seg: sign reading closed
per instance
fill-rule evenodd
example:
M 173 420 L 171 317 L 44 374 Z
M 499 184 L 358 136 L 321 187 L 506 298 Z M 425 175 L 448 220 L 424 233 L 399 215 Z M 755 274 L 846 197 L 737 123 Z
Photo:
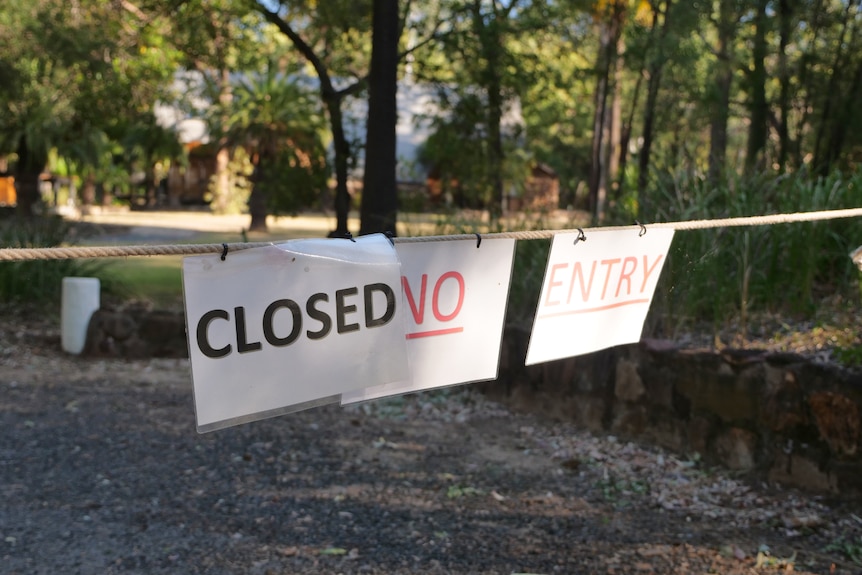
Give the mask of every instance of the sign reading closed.
M 401 276 L 397 255 L 390 241 L 380 234 L 349 240 L 300 240 L 228 254 L 222 262 L 220 255 L 187 257 L 183 263 L 184 295 L 198 430 L 204 432 L 339 400 L 342 394 L 378 385 L 409 380 L 401 295 Z

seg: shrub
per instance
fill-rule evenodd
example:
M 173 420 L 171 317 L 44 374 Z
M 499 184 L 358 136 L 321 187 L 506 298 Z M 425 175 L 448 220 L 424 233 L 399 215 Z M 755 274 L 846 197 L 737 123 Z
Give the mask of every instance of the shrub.
M 862 242 L 862 219 L 840 219 L 815 222 L 686 231 L 677 234 L 657 291 L 653 315 L 661 315 L 666 328 L 703 320 L 719 324 L 735 317 L 743 328 L 752 312 L 810 315 L 826 296 L 851 296 L 857 287 L 857 272 L 848 254 Z M 697 220 L 838 209 L 862 206 L 862 175 L 845 176 L 837 173 L 825 178 L 813 179 L 801 173 L 791 175 L 742 177 L 716 187 L 696 178 L 665 178 L 653 190 L 652 205 L 657 207 L 659 221 Z
M 38 260 L 7 262 L 0 262 L 0 304 L 18 304 L 55 302 L 59 305 L 63 277 L 75 276 L 98 277 L 105 266 L 97 260 L 67 259 L 65 260 Z M 46 216 L 23 220 L 13 217 L 0 219 L 0 248 L 33 248 L 56 247 L 67 243 L 67 239 L 70 235 L 71 225 L 58 216 Z

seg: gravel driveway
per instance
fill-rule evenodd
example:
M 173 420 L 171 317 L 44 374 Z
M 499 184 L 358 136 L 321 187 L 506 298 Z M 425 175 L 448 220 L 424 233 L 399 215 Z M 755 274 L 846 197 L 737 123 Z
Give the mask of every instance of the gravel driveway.
M 667 452 L 608 437 L 596 437 L 534 414 L 514 413 L 487 400 L 470 387 L 426 393 L 349 408 L 326 407 L 202 435 L 195 433 L 189 368 L 186 360 L 111 361 L 74 358 L 62 354 L 53 321 L 7 317 L 0 321 L 0 574 L 133 574 L 448 573 L 776 573 L 853 573 L 862 559 L 862 510 L 857 502 L 839 502 L 756 485 Z

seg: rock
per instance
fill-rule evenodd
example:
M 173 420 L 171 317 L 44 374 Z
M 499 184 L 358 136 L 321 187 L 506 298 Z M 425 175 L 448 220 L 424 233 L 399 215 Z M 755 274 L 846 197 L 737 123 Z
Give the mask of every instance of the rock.
M 716 454 L 729 469 L 746 471 L 755 468 L 757 436 L 753 432 L 743 429 L 734 427 L 727 430 L 716 438 L 715 443 Z
M 122 357 L 132 359 L 155 357 L 170 357 L 179 358 L 188 356 L 184 317 L 181 312 L 173 312 L 153 310 L 136 305 L 123 310 L 97 310 L 93 315 L 88 326 L 85 345 L 82 355 L 90 357 Z
M 638 366 L 636 362 L 625 358 L 622 358 L 617 361 L 615 384 L 615 397 L 621 401 L 636 402 L 645 394 L 645 387 L 638 373 Z
M 795 373 L 791 371 L 772 367 L 767 367 L 765 371 L 764 402 L 762 408 L 762 419 L 771 430 L 777 432 L 791 432 L 795 427 L 808 424 L 803 393 Z
M 838 487 L 835 478 L 809 459 L 801 455 L 795 454 L 788 455 L 781 453 L 776 458 L 776 462 L 769 472 L 767 478 L 771 481 L 823 492 L 836 492 Z
M 854 402 L 844 395 L 826 391 L 814 393 L 809 396 L 808 403 L 821 437 L 828 445 L 831 451 L 840 456 L 853 456 L 857 452 L 860 427 L 858 406 Z

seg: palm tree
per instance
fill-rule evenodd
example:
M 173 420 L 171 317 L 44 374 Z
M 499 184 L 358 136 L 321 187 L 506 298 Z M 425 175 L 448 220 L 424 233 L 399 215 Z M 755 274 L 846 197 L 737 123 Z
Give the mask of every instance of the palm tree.
M 269 214 L 291 213 L 311 203 L 325 186 L 328 171 L 324 141 L 322 135 L 325 131 L 324 117 L 312 90 L 300 84 L 301 79 L 293 79 L 280 72 L 277 60 L 270 60 L 263 73 L 242 78 L 233 89 L 233 100 L 225 106 L 214 106 L 209 117 L 211 129 L 216 134 L 224 134 L 232 145 L 246 148 L 254 164 L 253 187 L 249 201 L 250 231 L 267 231 L 266 219 Z

